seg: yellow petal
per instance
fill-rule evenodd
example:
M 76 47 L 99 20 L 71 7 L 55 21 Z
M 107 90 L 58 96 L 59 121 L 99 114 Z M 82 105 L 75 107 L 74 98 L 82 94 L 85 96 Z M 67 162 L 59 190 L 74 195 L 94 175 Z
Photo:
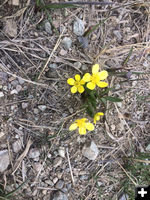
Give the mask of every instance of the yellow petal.
M 88 73 L 87 73 L 83 76 L 82 80 L 86 82 L 89 82 L 91 79 L 91 75 Z
M 94 74 L 98 73 L 99 69 L 99 64 L 95 64 L 94 66 L 93 64 L 92 70 L 92 74 Z
M 85 83 L 86 82 L 82 79 L 80 82 L 81 85 L 84 85 Z
M 94 130 L 94 125 L 91 123 L 86 123 L 85 125 L 86 129 L 88 129 L 90 131 Z
M 107 87 L 108 85 L 108 83 L 100 81 L 100 82 L 97 83 L 97 85 L 101 88 Z
M 73 86 L 71 89 L 71 93 L 76 93 L 77 91 L 77 87 Z
M 79 86 L 78 89 L 78 90 L 79 93 L 83 93 L 84 91 L 84 87 L 83 86 Z
M 71 131 L 75 130 L 78 126 L 77 127 L 77 123 L 73 123 L 69 128 L 70 132 Z
M 81 135 L 85 135 L 86 133 L 86 128 L 82 127 L 80 127 L 79 130 L 79 134 Z
M 102 116 L 105 114 L 101 112 L 98 112 L 97 115 Z
M 87 83 L 87 88 L 91 90 L 95 89 L 96 85 L 96 84 L 92 82 L 88 82 L 90 83 Z
M 73 78 L 69 78 L 67 81 L 68 84 L 70 85 L 74 85 L 75 81 Z
M 81 79 L 80 75 L 78 74 L 75 75 L 75 80 L 78 81 L 82 80 Z
M 102 80 L 103 80 L 107 78 L 108 76 L 108 72 L 105 70 L 104 70 L 100 72 L 99 71 L 98 75 L 101 81 Z

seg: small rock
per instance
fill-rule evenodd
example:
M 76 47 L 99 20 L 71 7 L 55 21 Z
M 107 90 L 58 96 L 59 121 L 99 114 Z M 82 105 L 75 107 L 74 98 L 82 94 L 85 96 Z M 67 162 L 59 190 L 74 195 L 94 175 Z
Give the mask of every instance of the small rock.
M 4 93 L 2 92 L 0 92 L 0 98 L 4 96 Z
M 16 37 L 17 35 L 17 25 L 15 21 L 11 18 L 10 19 L 6 19 L 6 23 L 4 29 L 5 34 L 12 38 Z
M 12 5 L 17 6 L 19 6 L 19 0 L 12 0 Z
M 61 189 L 62 189 L 64 185 L 64 181 L 62 180 L 60 180 L 56 183 L 55 187 L 60 190 Z
M 5 171 L 7 168 L 10 162 L 9 157 L 8 150 L 1 150 L 0 153 L 0 171 L 1 173 Z
M 72 115 L 74 111 L 73 112 L 73 108 L 69 108 L 69 111 Z
M 13 90 L 9 93 L 13 95 L 14 94 L 18 94 L 18 91 L 15 89 Z
M 54 186 L 54 183 L 50 180 L 45 180 L 45 183 L 51 186 Z
M 82 20 L 78 19 L 74 22 L 73 26 L 73 30 L 74 34 L 76 34 L 78 36 L 82 36 L 84 34 L 85 28 L 85 24 Z
M 6 91 L 8 91 L 8 87 L 7 86 L 3 86 L 3 90 Z
M 24 84 L 25 81 L 21 78 L 18 78 L 18 80 L 21 85 Z
M 83 71 L 86 71 L 88 68 L 86 64 L 83 64 L 81 68 Z
M 0 140 L 5 134 L 5 133 L 1 131 L 0 134 Z
M 54 168 L 56 168 L 62 164 L 62 158 L 60 157 L 56 157 L 58 158 L 55 158 L 53 165 Z
M 53 180 L 54 185 L 56 182 L 57 184 L 58 179 L 56 176 Z
M 79 42 L 81 47 L 83 48 L 87 48 L 89 44 L 89 41 L 87 37 L 79 36 L 78 39 Z
M 36 172 L 40 172 L 38 171 L 43 170 L 43 167 L 41 163 L 37 162 L 36 161 L 33 165 L 33 168 Z
M 113 132 L 116 128 L 116 127 L 113 123 L 113 125 L 111 125 L 111 129 Z
M 99 153 L 99 151 L 95 143 L 93 142 L 95 141 L 92 141 L 90 146 L 88 147 L 84 147 L 82 151 L 83 156 L 84 156 L 90 160 L 95 160 Z
M 149 65 L 148 61 L 144 61 L 143 66 L 147 68 L 150 66 L 150 63 Z
M 59 147 L 58 151 L 59 155 L 63 158 L 65 158 L 65 148 L 63 147 Z
M 122 194 L 119 198 L 119 200 L 128 200 L 129 198 L 130 197 L 126 194 Z
M 17 80 L 13 80 L 12 82 L 11 80 L 11 84 L 14 88 L 15 87 L 18 85 L 18 81 Z
M 150 144 L 146 147 L 146 151 L 150 151 Z
M 52 35 L 52 33 L 51 24 L 49 22 L 45 22 L 45 26 L 44 24 L 45 28 L 45 30 L 48 34 Z
M 28 103 L 22 103 L 22 109 L 26 109 L 28 107 Z
M 40 151 L 38 149 L 34 148 L 32 148 L 31 150 L 30 148 L 29 154 L 29 158 L 30 158 L 34 159 L 39 157 L 40 155 Z
M 132 81 L 132 86 L 135 87 L 136 86 L 138 82 L 136 81 Z
M 22 90 L 22 86 L 21 85 L 17 85 L 16 88 L 17 92 L 20 92 Z
M 45 111 L 46 109 L 46 105 L 39 105 L 38 107 L 41 111 Z
M 33 110 L 34 114 L 39 114 L 39 110 L 37 108 L 33 108 L 35 109 Z
M 67 53 L 68 52 L 63 49 L 61 49 L 59 53 L 59 54 L 63 56 L 67 54 Z
M 12 145 L 13 150 L 16 154 L 17 153 L 22 149 L 22 144 L 21 140 L 19 140 L 15 141 Z
M 115 30 L 114 29 L 113 34 L 117 37 L 118 41 L 121 41 L 122 37 L 121 33 L 117 30 Z
M 58 191 L 54 193 L 52 200 L 68 200 L 68 198 L 66 194 L 60 191 Z
M 57 64 L 53 63 L 48 66 L 51 68 L 56 69 L 57 68 Z
M 71 48 L 72 42 L 71 38 L 69 37 L 65 37 L 62 42 L 64 46 L 64 48 L 68 50 L 69 49 Z
M 89 176 L 87 175 L 81 175 L 80 178 L 81 182 L 83 180 L 88 180 Z
M 75 68 L 80 69 L 82 64 L 79 62 L 75 62 L 74 65 Z

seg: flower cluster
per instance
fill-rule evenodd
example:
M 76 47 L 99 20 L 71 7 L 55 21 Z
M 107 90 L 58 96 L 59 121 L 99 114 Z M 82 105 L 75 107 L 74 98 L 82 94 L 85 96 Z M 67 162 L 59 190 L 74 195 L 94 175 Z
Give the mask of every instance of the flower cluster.
M 104 81 L 108 76 L 108 72 L 104 70 L 103 70 L 99 72 L 99 68 L 100 68 L 98 64 L 94 64 L 92 68 L 92 74 L 88 73 L 84 74 L 85 75 L 81 78 L 82 77 L 78 74 L 75 75 L 74 80 L 73 78 L 69 78 L 67 81 L 68 84 L 72 86 L 71 89 L 71 93 L 75 93 L 79 92 L 80 94 L 84 92 L 86 87 L 87 88 L 91 90 L 94 90 L 96 86 L 101 87 L 99 88 L 104 88 L 108 86 L 108 83 Z M 89 122 L 87 118 L 76 119 L 75 121 L 69 128 L 70 131 L 72 131 L 78 128 L 79 128 L 79 134 L 84 135 L 86 134 L 86 130 L 91 131 L 95 130 L 94 129 L 94 125 L 93 124 Z M 96 124 L 96 121 L 100 120 L 100 116 L 102 116 L 105 114 L 101 112 L 99 112 L 95 114 L 93 120 L 94 124 Z

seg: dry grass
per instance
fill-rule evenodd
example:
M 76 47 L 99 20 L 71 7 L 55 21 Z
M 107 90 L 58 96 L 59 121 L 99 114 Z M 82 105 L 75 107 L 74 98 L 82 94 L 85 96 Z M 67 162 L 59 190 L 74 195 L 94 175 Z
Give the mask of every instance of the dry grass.
M 58 10 L 51 11 L 50 14 L 56 29 L 59 30 L 60 26 L 67 29 L 58 36 L 54 31 L 51 37 L 44 31 L 42 22 L 48 17 L 44 11 L 38 12 L 34 12 L 34 6 L 23 5 L 15 9 L 10 13 L 9 6 L 6 10 L 7 1 L 0 5 L 6 11 L 4 19 L 2 17 L 3 24 L 8 17 L 13 19 L 17 22 L 18 32 L 16 38 L 11 39 L 4 31 L 0 31 L 0 72 L 6 72 L 8 77 L 7 81 L 2 82 L 2 91 L 4 85 L 9 85 L 14 80 L 20 79 L 24 81 L 23 87 L 23 91 L 16 95 L 10 95 L 10 91 L 5 91 L 5 95 L 0 103 L 1 115 L 1 129 L 5 134 L 0 143 L 0 149 L 8 148 L 11 155 L 11 167 L 4 173 L 0 182 L 7 184 L 6 190 L 10 190 L 15 188 L 14 184 L 21 184 L 27 177 L 28 181 L 23 188 L 18 191 L 16 199 L 24 199 L 32 197 L 35 199 L 43 199 L 47 200 L 57 188 L 45 186 L 44 180 L 56 177 L 59 172 L 66 185 L 70 184 L 71 188 L 67 190 L 69 200 L 81 200 L 116 199 L 125 188 L 123 181 L 126 180 L 130 183 L 125 187 L 139 185 L 139 180 L 135 175 L 134 170 L 126 168 L 126 157 L 134 157 L 135 166 L 139 164 L 144 165 L 144 163 L 149 164 L 143 157 L 137 158 L 137 153 L 146 153 L 146 147 L 148 143 L 150 129 L 149 100 L 140 100 L 138 96 L 144 97 L 149 96 L 149 72 L 150 58 L 149 53 L 150 49 L 149 44 L 150 35 L 149 18 L 150 4 L 146 1 L 126 1 L 116 2 L 111 6 L 85 6 L 72 9 Z M 98 62 L 102 68 L 108 69 L 115 68 L 122 68 L 117 72 L 131 72 L 132 76 L 128 79 L 122 76 L 116 75 L 109 77 L 109 85 L 115 89 L 110 92 L 124 100 L 120 103 L 108 103 L 105 115 L 106 121 L 98 124 L 94 133 L 89 133 L 84 138 L 75 133 L 69 133 L 68 128 L 71 121 L 84 114 L 79 96 L 71 96 L 65 81 L 76 73 L 84 73 L 73 65 L 77 61 L 87 65 L 89 72 L 94 62 Z M 74 21 L 78 17 L 86 22 L 86 29 L 97 24 L 102 20 L 109 19 L 104 23 L 91 34 L 89 38 L 89 45 L 87 49 L 82 49 L 78 43 L 77 38 L 72 31 L 72 25 Z M 92 140 L 94 140 L 100 151 L 98 158 L 94 161 L 90 161 L 82 156 L 82 150 L 83 146 Z M 39 148 L 41 153 L 40 160 L 41 168 L 38 174 L 33 167 L 33 162 L 26 156 L 30 146 Z M 58 169 L 53 169 L 53 160 L 57 157 L 57 153 L 59 146 L 64 146 L 67 150 L 66 158 L 63 159 L 62 164 Z M 71 37 L 73 44 L 71 48 L 65 56 L 60 55 L 60 51 L 63 47 L 60 39 L 66 36 Z M 16 140 L 16 136 L 22 138 L 23 146 L 22 151 L 17 154 L 11 151 L 12 143 Z M 35 115 L 34 110 L 39 105 L 46 105 L 48 109 Z M 126 59 L 133 46 L 133 51 L 126 65 L 122 66 L 123 61 Z M 21 107 L 21 102 L 28 102 L 29 106 L 24 111 Z M 58 68 L 54 69 L 49 68 L 49 63 L 57 63 Z M 138 75 L 132 74 L 132 72 L 141 72 L 144 74 Z M 34 144 L 29 144 L 29 136 Z M 11 105 L 15 106 L 15 111 L 11 109 Z M 82 179 L 83 175 L 87 175 L 87 178 Z M 70 108 L 74 110 L 70 113 Z M 51 154 L 51 158 L 47 157 Z

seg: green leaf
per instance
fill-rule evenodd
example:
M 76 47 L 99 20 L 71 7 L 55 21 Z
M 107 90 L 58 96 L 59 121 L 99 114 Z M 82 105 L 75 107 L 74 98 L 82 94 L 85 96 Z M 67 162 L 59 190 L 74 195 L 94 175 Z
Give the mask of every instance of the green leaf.
M 108 96 L 104 96 L 106 97 L 103 97 L 103 99 L 113 102 L 119 102 L 123 101 L 123 100 L 117 97 Z M 102 99 L 102 98 L 101 97 L 101 99 Z

